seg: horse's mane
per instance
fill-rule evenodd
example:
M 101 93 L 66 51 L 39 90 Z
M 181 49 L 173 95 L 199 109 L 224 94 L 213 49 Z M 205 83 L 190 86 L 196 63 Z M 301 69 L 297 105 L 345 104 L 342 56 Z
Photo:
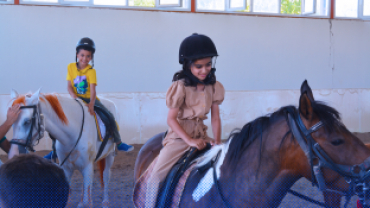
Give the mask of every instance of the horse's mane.
M 68 124 L 68 120 L 66 116 L 56 94 L 41 94 L 44 96 L 39 99 L 44 102 L 46 101 L 42 98 L 44 97 L 49 103 L 54 111 L 57 115 L 58 117 L 62 122 L 62 123 L 67 125 Z
M 46 102 L 47 101 L 49 103 L 53 110 L 56 114 L 63 124 L 68 124 L 68 120 L 66 116 L 60 103 L 56 94 L 40 94 L 40 99 L 42 102 Z M 22 104 L 25 105 L 25 98 L 31 96 L 31 94 L 27 94 L 25 95 L 21 95 L 14 100 L 12 105 L 18 104 Z
M 261 140 L 260 144 L 262 144 L 262 135 L 264 131 L 283 118 L 287 120 L 287 113 L 298 113 L 296 107 L 292 106 L 285 106 L 273 113 L 265 116 L 262 116 L 244 125 L 241 130 L 234 130 L 230 135 L 228 140 L 232 139 L 231 144 L 230 142 L 228 153 L 224 159 L 230 164 L 230 167 L 235 168 L 244 151 L 254 142 L 257 137 Z M 341 122 L 340 114 L 338 111 L 322 102 L 318 101 L 312 101 L 312 105 L 314 113 L 319 117 L 320 121 L 322 121 L 324 125 L 325 130 L 329 133 L 333 132 L 336 129 L 346 129 Z M 282 144 L 284 140 L 290 132 L 290 129 L 283 137 L 281 143 Z M 260 145 L 260 157 L 261 159 L 262 149 L 262 145 Z

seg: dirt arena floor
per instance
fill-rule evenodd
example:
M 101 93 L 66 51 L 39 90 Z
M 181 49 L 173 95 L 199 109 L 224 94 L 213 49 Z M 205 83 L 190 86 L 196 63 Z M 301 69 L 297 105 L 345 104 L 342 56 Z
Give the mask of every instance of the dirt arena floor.
M 132 195 L 134 182 L 133 181 L 134 168 L 136 157 L 142 145 L 134 145 L 135 149 L 134 151 L 127 153 L 122 153 L 120 152 L 116 155 L 114 163 L 112 168 L 111 181 L 109 193 L 111 204 L 110 202 L 111 207 L 134 207 L 132 201 Z M 323 201 L 322 196 L 318 189 L 311 186 L 311 183 L 305 179 L 301 179 L 295 183 L 292 189 L 300 192 L 319 201 Z M 72 183 L 71 202 L 68 207 L 76 207 L 82 196 L 83 183 L 81 174 L 77 171 L 73 174 Z M 291 195 L 287 194 L 280 206 L 281 207 L 293 208 L 304 207 L 320 207 L 318 206 Z M 93 194 L 94 207 L 101 207 L 101 203 L 103 199 L 103 193 L 98 176 L 100 172 L 96 166 L 94 175 Z M 370 143 L 370 133 L 356 133 L 356 135 L 366 143 Z M 349 206 L 347 207 L 356 207 L 355 203 L 358 197 L 353 197 Z M 48 151 L 40 151 L 35 153 L 36 154 L 42 156 L 48 153 Z M 0 159 L 4 162 L 6 162 L 6 156 L 0 156 Z

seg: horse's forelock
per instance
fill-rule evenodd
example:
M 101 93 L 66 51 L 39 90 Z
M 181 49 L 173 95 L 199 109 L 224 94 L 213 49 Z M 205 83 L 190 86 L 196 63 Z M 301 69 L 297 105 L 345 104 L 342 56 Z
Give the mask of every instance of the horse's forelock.
M 43 96 L 39 98 L 43 102 L 45 102 L 45 98 L 51 106 L 54 111 L 57 115 L 60 120 L 61 120 L 63 124 L 68 124 L 68 120 L 59 101 L 58 98 L 55 94 L 43 94 Z
M 336 130 L 336 129 L 341 130 L 346 129 L 346 128 L 341 122 L 341 117 L 339 112 L 335 109 L 327 105 L 324 102 L 316 101 L 312 103 L 313 110 L 315 113 L 323 123 L 324 124 L 324 128 L 330 133 Z
M 25 101 L 26 96 L 25 95 L 21 95 L 15 99 L 12 104 L 12 106 L 16 105 L 17 104 L 21 104 L 25 105 L 26 104 Z

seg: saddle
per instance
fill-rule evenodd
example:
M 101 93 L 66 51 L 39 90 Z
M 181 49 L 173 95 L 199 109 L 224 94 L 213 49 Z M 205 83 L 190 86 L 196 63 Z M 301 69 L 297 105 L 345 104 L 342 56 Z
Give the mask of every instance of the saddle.
M 105 147 L 111 135 L 113 135 L 114 129 L 111 127 L 117 123 L 111 124 L 109 117 L 108 112 L 107 112 L 98 106 L 94 106 L 94 110 L 96 114 L 96 117 L 98 117 L 99 116 L 105 127 L 105 134 L 104 138 L 100 138 L 102 137 L 101 130 L 103 130 L 99 128 L 99 123 L 97 118 L 94 119 L 96 119 L 97 132 L 99 136 L 98 136 L 102 142 L 102 143 L 99 148 L 98 152 L 96 156 L 95 161 L 99 158 Z
M 210 149 L 211 149 L 211 146 L 208 142 L 207 147 L 200 151 L 199 151 L 195 148 L 193 148 L 186 152 L 172 168 L 170 172 L 168 174 L 165 180 L 162 184 L 160 189 L 159 190 L 156 206 L 156 207 L 161 208 L 167 208 L 171 207 L 172 199 L 177 185 L 180 179 L 183 175 L 186 170 L 191 166 L 193 161 L 204 154 L 206 152 Z

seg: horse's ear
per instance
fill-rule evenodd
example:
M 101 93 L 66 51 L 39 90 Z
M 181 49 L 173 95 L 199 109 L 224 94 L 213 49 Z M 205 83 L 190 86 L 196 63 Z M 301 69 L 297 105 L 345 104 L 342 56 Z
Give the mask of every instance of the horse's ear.
M 308 96 L 307 97 L 307 93 L 303 93 L 305 94 L 301 94 L 300 98 L 299 107 L 299 111 L 302 116 L 306 119 L 308 120 L 312 120 L 313 116 L 313 110 L 312 103 Z
M 314 101 L 314 97 L 311 89 L 309 85 L 308 84 L 307 80 L 306 80 L 302 83 L 301 87 L 300 92 L 301 90 L 301 95 L 305 93 L 306 93 L 311 102 Z
M 11 99 L 15 99 L 19 97 L 19 95 L 16 90 L 12 89 L 11 90 L 11 95 L 10 93 Z
M 41 88 L 35 92 L 29 99 L 29 103 L 32 105 L 37 105 L 39 102 L 40 92 Z

